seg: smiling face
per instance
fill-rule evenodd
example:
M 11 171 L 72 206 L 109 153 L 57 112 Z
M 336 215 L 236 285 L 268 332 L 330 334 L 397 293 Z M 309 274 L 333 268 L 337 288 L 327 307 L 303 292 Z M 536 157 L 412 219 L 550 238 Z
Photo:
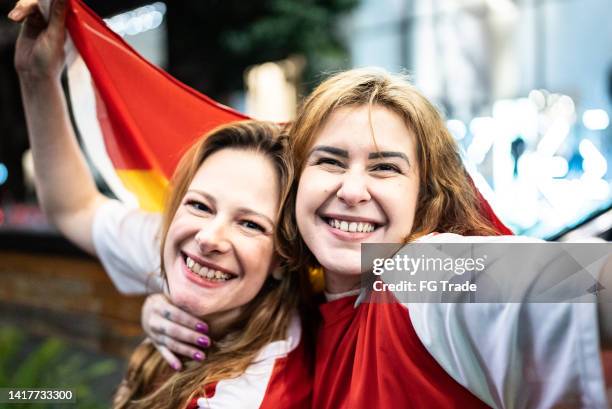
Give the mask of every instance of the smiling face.
M 360 243 L 401 243 L 409 234 L 412 228 L 419 190 L 419 174 L 415 146 L 415 138 L 400 116 L 388 109 L 378 105 L 371 107 L 371 123 L 369 107 L 361 105 L 341 108 L 333 112 L 320 130 L 309 153 L 299 181 L 296 203 L 296 217 L 299 230 L 305 243 L 325 270 L 326 290 L 333 293 L 343 292 L 359 287 L 361 267 L 360 256 Z
M 172 302 L 201 317 L 217 313 L 239 312 L 239 308 L 252 300 L 261 288 L 273 266 L 273 231 L 280 198 L 278 176 L 270 159 L 253 151 L 230 149 L 223 149 L 206 158 L 192 180 L 171 222 L 164 245 L 164 265 Z

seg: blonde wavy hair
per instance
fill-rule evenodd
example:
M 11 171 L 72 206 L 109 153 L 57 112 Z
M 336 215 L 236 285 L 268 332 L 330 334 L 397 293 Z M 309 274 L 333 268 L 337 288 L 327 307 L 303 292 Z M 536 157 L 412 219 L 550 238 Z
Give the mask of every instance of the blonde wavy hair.
M 350 70 L 333 75 L 318 86 L 304 102 L 290 130 L 291 150 L 296 176 L 280 224 L 280 251 L 295 269 L 303 271 L 319 265 L 299 234 L 295 217 L 295 204 L 298 182 L 307 158 L 326 120 L 338 108 L 353 106 L 382 106 L 398 114 L 415 137 L 420 181 L 420 187 L 413 229 L 405 243 L 432 232 L 448 232 L 466 235 L 495 235 L 500 234 L 483 214 L 482 203 L 462 163 L 457 144 L 447 129 L 440 113 L 426 98 L 413 87 L 405 76 L 388 73 L 381 69 L 363 68 Z
M 127 373 L 114 399 L 113 408 L 173 408 L 184 407 L 205 385 L 224 379 L 237 377 L 244 372 L 262 348 L 270 342 L 285 338 L 292 317 L 300 303 L 301 277 L 286 273 L 280 281 L 269 277 L 255 298 L 249 302 L 226 335 L 216 340 L 208 351 L 204 363 L 187 362 L 185 370 L 178 372 L 171 370 L 151 343 L 142 343 L 130 358 Z M 287 154 L 287 141 L 276 124 L 256 121 L 243 121 L 220 127 L 205 135 L 187 151 L 180 161 L 172 180 L 163 217 L 161 250 L 164 246 L 165 238 L 173 218 L 193 178 L 204 161 L 214 153 L 224 149 L 252 151 L 262 155 L 272 162 L 276 170 L 281 191 L 278 217 L 291 185 L 293 174 L 292 166 Z M 161 264 L 163 269 L 163 250 Z

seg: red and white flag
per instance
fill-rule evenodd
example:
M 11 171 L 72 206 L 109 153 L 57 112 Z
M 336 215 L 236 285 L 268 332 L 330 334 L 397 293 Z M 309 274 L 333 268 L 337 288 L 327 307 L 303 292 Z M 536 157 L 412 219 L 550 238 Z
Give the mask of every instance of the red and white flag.
M 148 210 L 161 210 L 163 192 L 181 155 L 198 138 L 215 127 L 236 120 L 249 119 L 245 115 L 218 103 L 180 82 L 159 68 L 148 62 L 107 26 L 104 21 L 80 0 L 67 0 L 66 23 L 68 34 L 66 52 L 68 63 L 67 71 L 71 106 L 79 133 L 89 157 L 115 195 L 122 200 Z

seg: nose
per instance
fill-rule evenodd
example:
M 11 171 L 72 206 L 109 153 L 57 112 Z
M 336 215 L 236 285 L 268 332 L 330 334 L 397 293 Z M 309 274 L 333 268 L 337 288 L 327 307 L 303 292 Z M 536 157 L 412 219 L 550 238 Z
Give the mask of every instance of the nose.
M 219 220 L 214 220 L 204 226 L 196 233 L 195 240 L 200 249 L 203 254 L 211 254 L 216 253 L 220 254 L 228 252 L 230 250 L 231 246 L 230 242 L 227 236 L 227 229 L 223 221 Z
M 352 170 L 345 173 L 343 176 L 342 184 L 337 192 L 337 197 L 348 205 L 353 206 L 369 201 L 371 198 L 368 187 L 367 180 L 367 176 L 357 170 Z

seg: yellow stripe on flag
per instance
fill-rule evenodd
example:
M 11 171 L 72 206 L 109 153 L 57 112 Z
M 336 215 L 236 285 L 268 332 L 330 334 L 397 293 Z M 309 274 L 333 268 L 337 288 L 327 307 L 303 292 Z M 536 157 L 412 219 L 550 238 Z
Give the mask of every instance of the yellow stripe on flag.
M 158 172 L 150 170 L 121 170 L 117 169 L 117 173 L 126 188 L 136 196 L 140 206 L 143 210 L 155 212 L 162 212 L 164 201 L 164 195 L 168 184 L 168 180 Z

